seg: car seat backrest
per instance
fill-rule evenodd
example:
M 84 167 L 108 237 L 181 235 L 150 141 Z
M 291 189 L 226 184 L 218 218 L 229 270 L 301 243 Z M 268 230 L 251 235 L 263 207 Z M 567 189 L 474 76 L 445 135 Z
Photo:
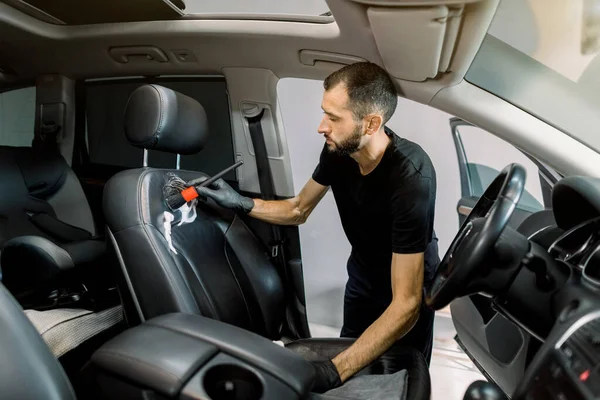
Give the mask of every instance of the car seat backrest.
M 182 215 L 180 211 L 172 212 L 165 206 L 162 195 L 162 188 L 173 171 L 169 170 L 147 168 L 124 171 L 111 178 L 105 187 L 104 206 L 107 223 L 116 243 L 131 290 L 143 319 L 147 319 L 172 312 L 184 312 L 198 314 L 241 327 L 269 337 L 277 338 L 283 319 L 284 304 L 282 284 L 275 268 L 258 240 L 238 217 L 232 212 L 201 203 L 197 205 L 195 220 L 179 225 Z M 176 171 L 184 181 L 196 178 L 202 174 L 189 171 Z M 173 215 L 173 223 L 169 222 L 165 213 Z
M 270 338 L 278 340 L 285 315 L 285 302 L 282 282 L 264 247 L 237 215 L 212 203 L 199 202 L 197 206 L 173 211 L 167 207 L 163 197 L 163 187 L 174 174 L 185 181 L 203 176 L 197 172 L 149 168 L 122 171 L 111 178 L 104 189 L 103 206 L 110 238 L 122 267 L 123 279 L 120 291 L 129 294 L 130 300 L 126 305 L 129 320 L 142 320 L 173 312 L 182 312 L 199 314 L 244 328 Z M 126 112 L 126 134 L 133 143 L 142 147 L 171 152 L 197 152 L 203 147 L 208 128 L 201 105 L 188 97 L 156 85 L 147 85 L 139 88 L 131 95 Z
M 88 238 L 95 234 L 95 229 L 91 211 L 84 193 L 75 175 L 60 154 L 32 147 L 18 147 L 0 146 L 0 218 L 0 249 L 6 241 L 17 236 L 30 235 L 42 236 L 56 243 L 64 243 Z

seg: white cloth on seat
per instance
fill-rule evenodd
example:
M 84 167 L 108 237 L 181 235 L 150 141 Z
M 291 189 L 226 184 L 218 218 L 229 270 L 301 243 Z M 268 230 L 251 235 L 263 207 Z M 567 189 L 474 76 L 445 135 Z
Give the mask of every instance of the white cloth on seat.
M 45 311 L 29 310 L 24 310 L 24 312 L 43 338 L 57 359 L 89 339 L 105 330 L 110 328 L 120 322 L 123 318 L 122 306 L 121 305 L 95 313 L 89 310 L 81 309 L 54 309 Z

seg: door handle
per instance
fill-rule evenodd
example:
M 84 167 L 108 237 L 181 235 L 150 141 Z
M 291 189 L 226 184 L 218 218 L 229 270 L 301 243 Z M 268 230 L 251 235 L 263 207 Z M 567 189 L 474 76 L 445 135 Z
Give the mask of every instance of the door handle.
M 349 55 L 312 50 L 305 49 L 300 51 L 299 55 L 301 63 L 308 66 L 314 66 L 317 61 L 321 61 L 340 64 L 347 65 L 352 64 L 358 62 L 362 62 L 367 61 L 363 58 Z
M 149 61 L 168 62 L 168 58 L 164 51 L 154 46 L 129 46 L 125 47 L 114 47 L 109 49 L 109 53 L 114 60 L 120 63 L 128 63 L 132 57 L 145 57 Z
M 473 207 L 471 207 L 467 206 L 462 205 L 458 206 L 458 213 L 464 216 L 468 216 L 471 212 L 473 209 Z

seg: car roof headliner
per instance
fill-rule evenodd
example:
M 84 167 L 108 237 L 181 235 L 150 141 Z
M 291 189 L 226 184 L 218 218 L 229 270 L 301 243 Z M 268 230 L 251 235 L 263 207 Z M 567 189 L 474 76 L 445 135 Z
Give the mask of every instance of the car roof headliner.
M 72 26 L 49 24 L 0 2 L 0 68 L 17 71 L 19 79 L 32 79 L 42 74 L 59 73 L 76 79 L 148 75 L 220 75 L 223 68 L 239 67 L 270 69 L 280 78 L 291 77 L 322 79 L 344 64 L 318 61 L 313 65 L 305 65 L 300 60 L 300 51 L 305 50 L 341 54 L 383 65 L 395 79 L 406 97 L 426 103 L 441 89 L 460 82 L 474 57 L 492 19 L 499 0 L 326 0 L 335 21 L 330 23 L 245 19 L 232 20 L 213 16 L 208 19 L 135 22 Z M 414 24 L 399 23 L 407 19 L 399 20 L 397 29 L 378 29 L 369 10 L 374 10 L 386 20 L 394 22 L 394 12 L 400 10 L 409 12 L 425 9 L 414 5 L 428 6 L 432 9 L 446 7 L 445 3 L 461 9 L 462 19 L 447 70 L 427 79 L 411 79 L 411 71 L 404 76 L 404 69 L 418 70 L 424 54 L 439 51 L 439 40 L 431 40 L 427 24 L 435 22 L 426 20 L 421 24 L 417 17 Z M 169 62 L 130 62 L 125 64 L 117 62 L 110 56 L 109 49 L 121 46 L 157 46 L 170 56 Z M 194 62 L 181 62 L 173 57 L 173 50 L 188 50 L 194 57 Z M 419 49 L 408 53 L 390 54 L 390 45 L 398 44 L 398 49 Z M 382 3 L 392 7 L 385 7 L 365 3 Z

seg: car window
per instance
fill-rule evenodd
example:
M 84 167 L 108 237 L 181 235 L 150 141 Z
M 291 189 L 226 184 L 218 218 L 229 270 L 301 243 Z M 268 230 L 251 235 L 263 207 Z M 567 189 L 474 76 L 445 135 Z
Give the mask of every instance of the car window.
M 28 87 L 0 93 L 0 145 L 7 146 L 22 146 L 27 147 L 31 146 L 34 135 L 36 87 Z
M 129 144 L 124 133 L 124 113 L 129 95 L 138 87 L 147 82 L 140 80 L 118 80 L 89 82 L 86 86 L 85 102 L 86 110 L 86 124 L 85 140 L 90 164 L 126 168 L 136 168 L 142 166 L 143 158 L 143 150 Z M 193 98 L 203 105 L 207 114 L 209 126 L 209 136 L 205 148 L 196 155 L 181 156 L 181 169 L 200 171 L 213 175 L 234 163 L 235 159 L 230 119 L 229 105 L 225 80 L 220 78 L 198 80 L 156 79 L 154 83 L 170 88 Z M 157 151 L 149 151 L 149 166 L 163 168 L 176 168 L 176 155 Z M 235 172 L 226 175 L 226 179 L 235 180 Z
M 592 127 L 600 125 L 600 116 L 598 112 L 600 87 L 600 28 L 600 9 L 598 0 L 547 0 L 509 1 L 500 1 L 489 30 L 464 79 L 509 102 L 568 134 L 595 150 L 600 152 L 600 137 Z
M 545 209 L 542 186 L 539 177 L 539 168 L 526 155 L 509 143 L 478 127 L 466 125 L 456 127 L 463 146 L 466 158 L 471 196 L 480 197 L 504 167 L 512 163 L 519 163 L 525 167 L 527 175 L 525 190 L 519 202 L 518 207 L 527 211 L 534 212 Z

